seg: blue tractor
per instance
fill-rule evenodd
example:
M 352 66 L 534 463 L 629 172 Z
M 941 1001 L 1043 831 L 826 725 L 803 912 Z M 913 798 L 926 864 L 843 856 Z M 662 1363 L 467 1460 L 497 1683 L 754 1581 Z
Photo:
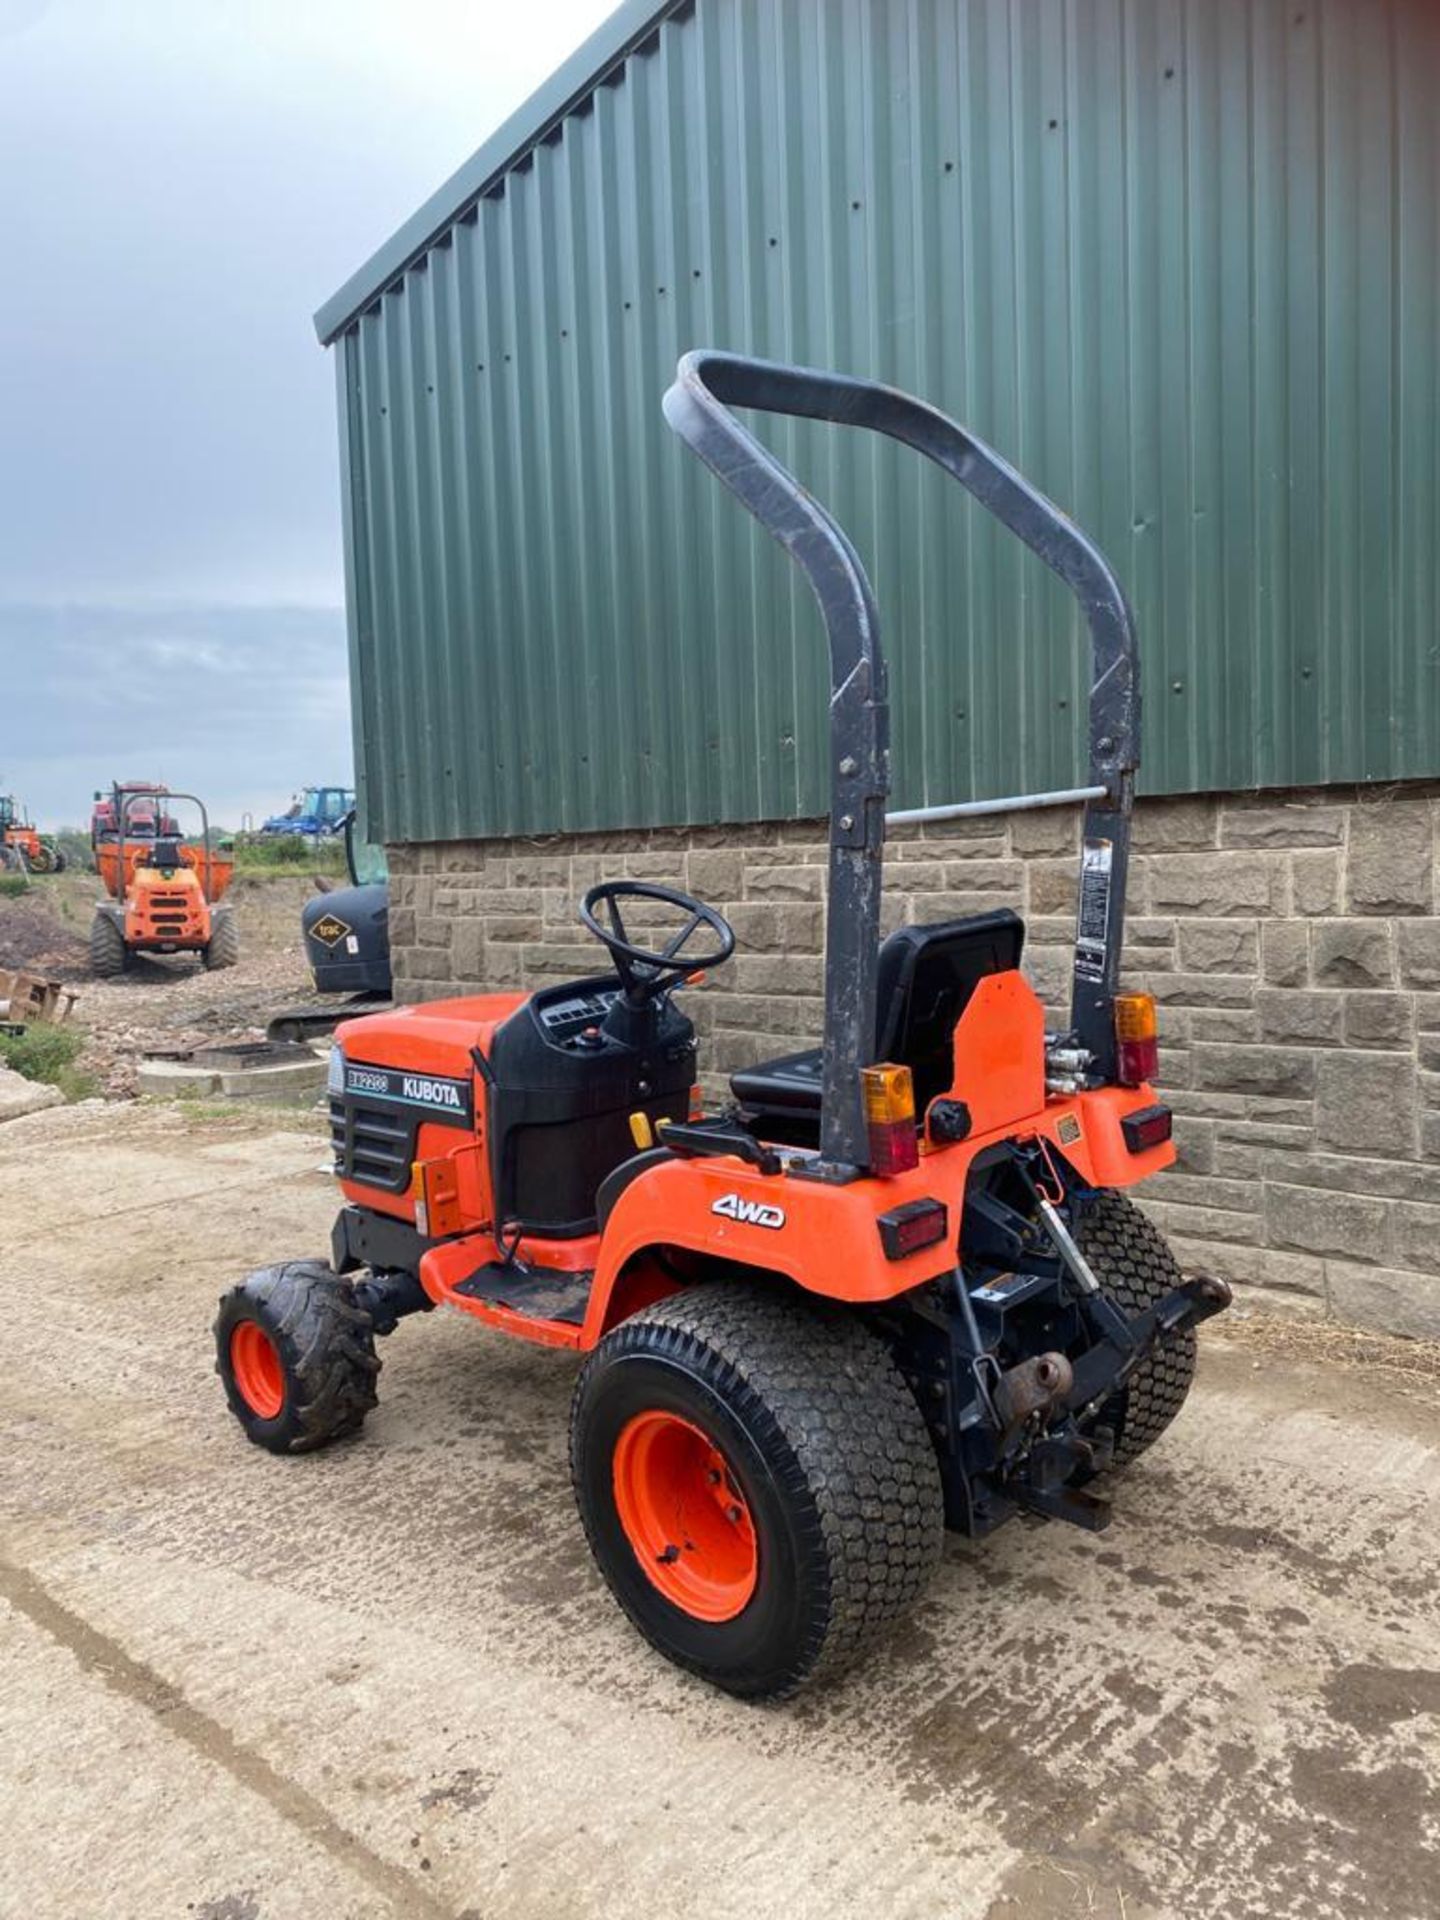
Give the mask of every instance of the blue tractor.
M 261 832 L 267 835 L 319 838 L 336 836 L 343 832 L 346 818 L 354 810 L 355 796 L 352 790 L 337 786 L 306 787 L 295 799 L 287 812 L 271 817 L 264 822 Z

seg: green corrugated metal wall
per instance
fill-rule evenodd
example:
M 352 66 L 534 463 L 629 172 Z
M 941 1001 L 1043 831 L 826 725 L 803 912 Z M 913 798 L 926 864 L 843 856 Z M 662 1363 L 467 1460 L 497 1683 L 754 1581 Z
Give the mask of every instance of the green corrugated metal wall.
M 1440 773 L 1440 426 L 1436 366 L 1440 295 L 1440 6 L 1409 0 L 697 0 L 505 175 L 338 339 L 358 753 L 372 826 L 389 841 L 811 815 L 823 811 L 824 658 L 820 622 L 782 558 L 664 428 L 658 402 L 682 348 L 705 343 L 874 375 L 931 398 L 988 438 L 1099 537 L 1138 609 L 1145 685 L 1145 789 L 1172 793 Z M 1041 569 L 912 456 L 811 427 L 762 429 L 853 532 L 875 579 L 892 666 L 898 805 L 1069 784 L 1079 773 L 1084 677 L 1076 619 Z

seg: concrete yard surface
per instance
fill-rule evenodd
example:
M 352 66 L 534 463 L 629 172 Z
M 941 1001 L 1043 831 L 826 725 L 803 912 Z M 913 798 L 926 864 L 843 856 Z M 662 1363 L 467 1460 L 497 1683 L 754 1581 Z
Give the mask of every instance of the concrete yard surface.
M 567 1484 L 566 1419 L 576 1363 L 439 1313 L 407 1322 L 382 1348 L 381 1405 L 358 1440 L 310 1459 L 275 1459 L 244 1443 L 213 1377 L 210 1326 L 219 1292 L 252 1265 L 324 1248 L 335 1199 L 320 1122 L 137 1107 L 60 1108 L 0 1127 L 0 1613 L 0 1913 L 15 1920 L 278 1920 L 408 1915 L 495 1920 L 677 1914 L 956 1920 L 1276 1916 L 1419 1920 L 1440 1914 L 1440 1383 L 1420 1351 L 1258 1317 L 1205 1329 L 1200 1380 L 1181 1422 L 1118 1487 L 1108 1534 L 1018 1522 L 981 1544 L 951 1538 L 938 1579 L 911 1623 L 857 1673 L 784 1707 L 743 1707 L 666 1667 L 629 1629 L 590 1565 Z

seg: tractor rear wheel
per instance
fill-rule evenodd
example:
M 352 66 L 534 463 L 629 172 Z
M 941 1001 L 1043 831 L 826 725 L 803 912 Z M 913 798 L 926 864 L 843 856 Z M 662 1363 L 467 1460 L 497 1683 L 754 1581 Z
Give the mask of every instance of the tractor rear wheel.
M 301 1453 L 357 1432 L 377 1399 L 375 1382 L 381 1365 L 375 1353 L 371 1314 L 356 1303 L 352 1288 L 322 1261 L 298 1261 L 259 1270 L 221 1297 L 215 1328 L 217 1365 L 229 1405 L 249 1439 L 275 1453 Z
M 50 874 L 58 871 L 55 850 L 48 843 L 41 842 L 34 853 L 28 857 L 31 871 L 38 874 Z
M 130 966 L 132 956 L 127 948 L 122 930 L 114 917 L 103 911 L 98 911 L 93 918 L 89 938 L 89 960 L 92 973 L 100 977 L 110 977 L 120 974 Z
M 811 1306 L 775 1288 L 738 1281 L 701 1285 L 636 1314 L 602 1339 L 579 1377 L 572 1410 L 571 1463 L 579 1512 L 600 1571 L 635 1627 L 671 1660 L 736 1695 L 778 1698 L 854 1659 L 918 1598 L 940 1556 L 944 1508 L 935 1454 L 917 1404 L 883 1345 L 853 1315 Z
M 1183 1276 L 1174 1255 L 1161 1233 L 1128 1197 L 1104 1191 L 1086 1207 L 1077 1229 L 1076 1240 L 1110 1300 L 1130 1317 L 1142 1312 L 1182 1283 Z M 1111 1466 L 1124 1467 L 1148 1449 L 1178 1415 L 1192 1385 L 1196 1362 L 1196 1334 L 1191 1328 L 1155 1349 L 1137 1368 L 1120 1391 L 1111 1396 L 1096 1416 L 1095 1425 L 1111 1428 L 1117 1438 Z
M 240 949 L 238 924 L 231 913 L 217 913 L 212 920 L 211 940 L 202 951 L 203 965 L 210 971 L 234 966 L 238 962 Z

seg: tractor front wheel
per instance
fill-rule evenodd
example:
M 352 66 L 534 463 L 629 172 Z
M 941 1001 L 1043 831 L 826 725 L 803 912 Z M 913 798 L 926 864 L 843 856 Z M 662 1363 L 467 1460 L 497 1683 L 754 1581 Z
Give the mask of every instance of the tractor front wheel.
M 240 950 L 238 923 L 229 912 L 216 915 L 213 920 L 210 941 L 202 951 L 203 963 L 206 969 L 215 970 L 232 967 L 238 962 Z
M 126 945 L 122 929 L 113 916 L 100 910 L 93 918 L 89 938 L 89 959 L 92 973 L 99 977 L 112 977 L 125 971 L 131 963 L 132 956 Z
M 215 1328 L 218 1371 L 230 1406 L 249 1439 L 275 1453 L 302 1453 L 357 1432 L 377 1401 L 376 1380 L 381 1364 L 375 1353 L 371 1315 L 356 1303 L 352 1288 L 322 1261 L 299 1261 L 259 1270 L 221 1297 Z
M 781 1697 L 853 1660 L 917 1599 L 940 1556 L 944 1508 L 936 1458 L 917 1404 L 883 1345 L 850 1314 L 818 1308 L 769 1286 L 723 1281 L 697 1287 L 636 1314 L 604 1338 L 579 1376 L 572 1413 L 571 1470 L 581 1517 L 600 1571 L 633 1624 L 669 1659 L 734 1694 L 752 1698 Z
M 1109 1299 L 1130 1318 L 1144 1311 L 1181 1284 L 1183 1276 L 1174 1255 L 1161 1233 L 1133 1202 L 1119 1193 L 1102 1192 L 1085 1207 L 1075 1238 Z M 1116 1437 L 1112 1466 L 1124 1467 L 1148 1449 L 1179 1414 L 1193 1381 L 1197 1351 L 1195 1330 L 1188 1329 L 1159 1346 L 1142 1361 L 1125 1384 L 1099 1411 L 1094 1424 L 1112 1429 Z

